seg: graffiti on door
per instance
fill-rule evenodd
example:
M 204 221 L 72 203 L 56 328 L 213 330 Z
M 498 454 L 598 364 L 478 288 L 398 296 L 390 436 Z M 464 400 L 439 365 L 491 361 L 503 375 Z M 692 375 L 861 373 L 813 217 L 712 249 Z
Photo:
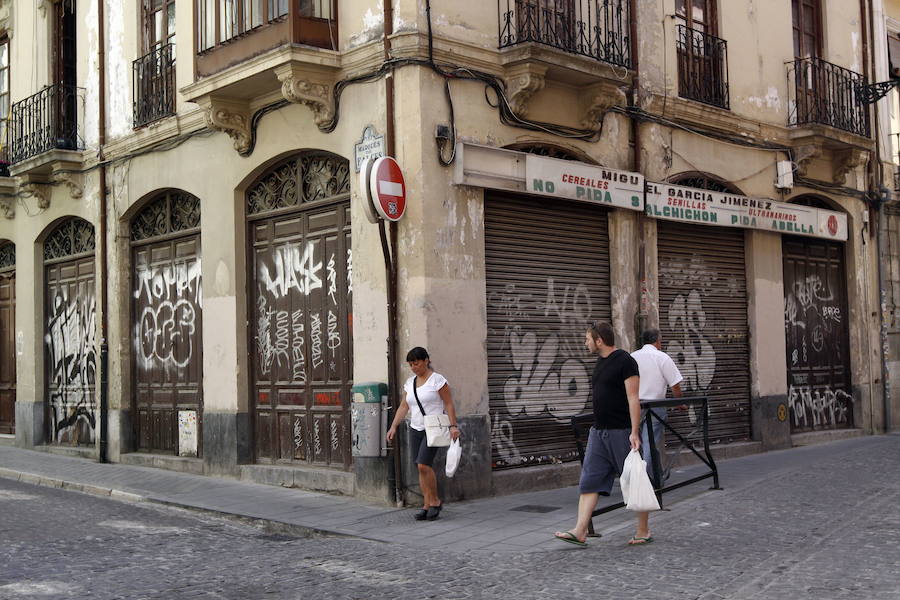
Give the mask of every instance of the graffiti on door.
M 503 370 L 513 372 L 503 381 L 502 392 L 498 391 L 503 406 L 492 415 L 492 436 L 495 452 L 505 466 L 533 462 L 549 462 L 561 458 L 536 454 L 518 442 L 520 438 L 534 438 L 534 429 L 541 426 L 560 427 L 567 424 L 570 417 L 585 410 L 590 394 L 589 356 L 584 346 L 584 332 L 592 317 L 592 297 L 585 284 L 560 284 L 553 278 L 547 278 L 544 292 L 538 295 L 518 290 L 515 284 L 508 284 L 503 291 L 490 294 L 488 298 L 488 310 L 500 317 L 492 322 L 502 334 L 501 353 L 509 357 L 509 365 Z
M 202 309 L 201 262 L 198 258 L 189 262 L 141 269 L 136 270 L 136 289 L 133 294 L 140 314 L 136 326 L 135 342 L 139 368 L 149 370 L 159 363 L 168 368 L 185 368 L 194 356 L 195 334 L 199 325 L 199 315 Z
M 54 442 L 71 441 L 78 443 L 92 442 L 95 423 L 95 405 L 93 394 L 97 366 L 95 340 L 95 302 L 93 281 L 79 283 L 77 292 L 70 297 L 63 288 L 53 296 L 49 308 L 45 341 L 48 347 L 51 427 Z M 88 431 L 89 439 L 79 439 L 83 431 Z
M 849 410 L 854 398 L 842 390 L 825 387 L 813 390 L 809 385 L 792 385 L 789 390 L 788 399 L 793 425 L 798 428 L 812 428 L 844 424 L 848 423 Z

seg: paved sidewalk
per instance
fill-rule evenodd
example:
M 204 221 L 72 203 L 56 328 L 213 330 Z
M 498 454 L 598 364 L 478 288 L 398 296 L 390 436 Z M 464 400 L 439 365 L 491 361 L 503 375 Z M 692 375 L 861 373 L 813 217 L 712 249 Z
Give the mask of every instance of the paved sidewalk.
M 467 552 L 530 552 L 560 549 L 564 545 L 552 539 L 552 532 L 573 526 L 578 493 L 575 487 L 527 493 L 448 504 L 437 522 L 417 522 L 412 519 L 413 510 L 384 507 L 351 498 L 137 466 L 100 463 L 0 445 L 0 490 L 4 478 L 96 494 L 137 502 L 153 502 L 263 521 L 272 526 L 319 534 L 342 535 L 425 548 L 431 547 L 433 536 L 440 534 L 443 549 Z M 818 463 L 838 460 L 848 452 L 864 451 L 896 453 L 900 445 L 900 435 L 865 437 L 738 458 L 718 463 L 723 491 L 710 491 L 711 479 L 682 488 L 665 496 L 666 511 L 651 516 L 651 527 L 692 511 L 692 498 L 722 493 L 730 498 L 759 496 L 761 483 L 779 475 L 804 472 Z M 622 509 L 594 518 L 596 531 L 606 535 L 633 527 L 633 514 Z M 703 466 L 693 466 L 674 471 L 670 484 L 700 473 Z M 619 501 L 615 494 L 604 502 Z

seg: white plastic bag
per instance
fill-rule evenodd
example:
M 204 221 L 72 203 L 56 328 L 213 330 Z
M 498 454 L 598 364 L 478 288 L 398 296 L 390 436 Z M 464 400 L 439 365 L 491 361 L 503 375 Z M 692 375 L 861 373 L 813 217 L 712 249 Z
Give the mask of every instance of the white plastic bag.
M 654 511 L 661 510 L 651 482 L 646 470 L 646 463 L 642 458 L 638 450 L 632 450 L 626 458 L 620 480 L 623 496 L 627 509 L 639 512 Z
M 447 451 L 445 472 L 448 477 L 453 477 L 458 467 L 461 456 L 461 447 L 458 439 L 452 441 Z

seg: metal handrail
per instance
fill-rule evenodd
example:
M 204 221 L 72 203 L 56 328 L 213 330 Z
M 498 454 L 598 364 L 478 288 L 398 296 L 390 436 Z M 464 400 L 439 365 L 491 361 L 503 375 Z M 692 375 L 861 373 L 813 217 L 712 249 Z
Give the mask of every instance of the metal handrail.
M 498 39 L 500 49 L 526 43 L 538 43 L 619 66 L 631 68 L 629 28 L 630 18 L 627 0 L 498 0 Z
M 727 65 L 727 42 L 723 39 L 686 26 L 678 23 L 677 28 L 678 37 L 676 45 L 678 57 L 679 81 L 679 96 L 727 109 L 729 108 L 729 95 Z
M 133 62 L 133 124 L 135 128 L 148 124 L 175 113 L 176 82 L 175 77 L 175 45 L 170 43 L 158 47 Z
M 12 165 L 37 155 L 54 149 L 75 150 L 83 150 L 83 145 L 79 130 L 79 110 L 83 97 L 84 89 L 75 86 L 58 83 L 44 88 L 38 92 L 12 105 L 8 133 L 8 160 Z
M 641 400 L 641 407 L 646 413 L 641 425 L 647 425 L 651 456 L 653 457 L 653 475 L 652 480 L 661 509 L 663 506 L 662 494 L 709 478 L 713 478 L 713 489 L 717 490 L 722 489 L 719 484 L 718 469 L 712 456 L 709 444 L 709 414 L 707 397 L 682 397 L 682 398 L 659 400 Z M 662 473 L 660 469 L 659 453 L 655 445 L 653 429 L 653 418 L 658 421 L 687 447 L 708 467 L 709 471 L 689 479 L 666 486 L 662 485 Z M 700 454 L 687 439 L 652 411 L 647 409 L 678 406 L 682 405 L 699 405 L 702 417 L 703 445 L 704 456 Z M 582 441 L 584 434 L 593 424 L 593 413 L 582 413 L 571 418 L 571 426 L 574 434 L 580 461 L 584 461 L 585 446 Z M 624 507 L 625 502 L 618 502 L 594 510 L 593 517 Z M 589 534 L 594 534 L 592 521 L 589 525 Z
M 867 107 L 861 100 L 859 93 L 860 86 L 866 86 L 866 79 L 860 74 L 816 57 L 807 57 L 787 63 L 793 71 L 794 110 L 789 125 L 799 125 L 811 123 L 823 124 L 866 137 L 870 136 L 869 115 Z

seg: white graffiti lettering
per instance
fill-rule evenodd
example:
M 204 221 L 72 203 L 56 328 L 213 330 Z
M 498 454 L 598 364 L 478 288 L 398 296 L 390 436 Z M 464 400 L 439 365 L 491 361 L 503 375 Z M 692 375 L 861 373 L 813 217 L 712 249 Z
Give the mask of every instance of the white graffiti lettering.
M 346 273 L 347 281 L 347 291 L 348 295 L 352 294 L 353 288 L 353 281 L 352 254 L 352 250 L 348 248 L 347 253 Z
M 196 316 L 195 309 L 190 300 L 182 299 L 174 303 L 167 300 L 161 302 L 156 306 L 149 306 L 144 309 L 138 325 L 138 338 L 145 367 L 149 366 L 154 359 L 183 369 L 192 358 Z
M 843 390 L 826 388 L 813 389 L 807 385 L 792 385 L 789 390 L 788 400 L 794 426 L 801 428 L 831 427 L 848 422 L 849 412 L 852 406 L 853 400 L 852 396 Z
M 337 451 L 340 445 L 340 439 L 339 439 L 337 422 L 332 419 L 330 423 L 331 447 L 332 452 Z
M 303 440 L 302 417 L 296 417 L 294 422 L 293 429 L 293 440 L 295 449 L 300 449 L 303 444 Z
M 335 355 L 335 350 L 341 346 L 341 336 L 338 327 L 338 322 L 337 315 L 330 310 L 329 309 L 327 317 L 327 344 L 333 356 Z
M 323 363 L 322 354 L 322 329 L 321 316 L 317 313 L 310 316 L 310 345 L 311 357 L 313 368 L 317 368 Z
M 318 274 L 322 268 L 321 261 L 316 263 L 314 258 L 315 246 L 314 242 L 308 242 L 301 255 L 299 244 L 288 244 L 275 248 L 273 252 L 274 277 L 271 273 L 268 266 L 261 261 L 258 266 L 260 279 L 265 289 L 277 298 L 285 297 L 292 289 L 307 296 L 312 290 L 322 288 L 322 281 Z
M 320 435 L 320 422 L 317 418 L 314 421 L 313 435 L 314 439 L 314 455 L 317 457 L 321 456 L 322 450 Z
M 305 339 L 304 336 L 305 326 L 303 320 L 303 310 L 297 310 L 292 313 L 292 335 L 293 381 L 297 383 L 305 383 L 307 378 L 306 373 L 304 346 Z
M 332 253 L 329 259 L 326 269 L 328 285 L 328 295 L 334 305 L 338 304 L 335 296 L 337 292 L 337 277 L 334 252 Z
M 197 306 L 202 306 L 201 271 L 201 262 L 198 258 L 188 263 L 174 264 L 161 267 L 153 267 L 140 269 L 135 272 L 137 288 L 133 294 L 135 300 L 145 296 L 148 304 L 161 300 L 173 302 L 182 299 L 190 298 Z
M 670 339 L 666 346 L 666 351 L 676 363 L 684 378 L 682 388 L 686 390 L 703 391 L 709 388 L 715 375 L 716 363 L 716 354 L 712 345 L 705 337 L 706 317 L 699 291 L 695 289 L 690 292 L 686 298 L 682 295 L 677 295 L 670 306 L 668 312 L 669 325 L 674 334 L 675 339 Z

